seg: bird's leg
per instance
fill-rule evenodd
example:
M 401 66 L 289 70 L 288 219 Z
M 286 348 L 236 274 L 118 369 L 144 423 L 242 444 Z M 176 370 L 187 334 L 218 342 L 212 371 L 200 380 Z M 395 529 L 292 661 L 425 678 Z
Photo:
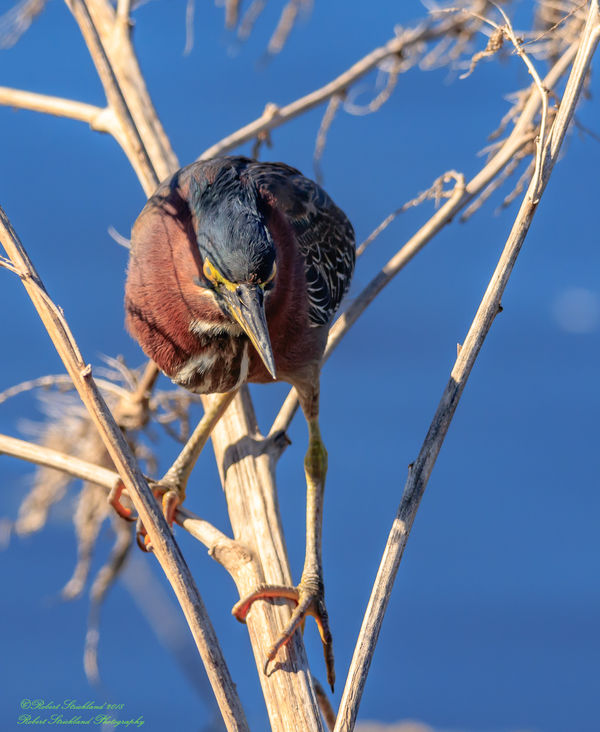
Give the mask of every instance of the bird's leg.
M 307 615 L 312 615 L 316 620 L 323 645 L 328 681 L 333 691 L 335 676 L 332 640 L 324 598 L 321 551 L 324 488 L 327 469 L 327 453 L 320 434 L 317 414 L 307 418 L 309 433 L 309 444 L 304 463 L 307 483 L 307 517 L 305 562 L 301 579 L 298 587 L 291 587 L 271 585 L 261 585 L 252 593 L 238 602 L 231 611 L 237 619 L 244 622 L 253 602 L 261 598 L 282 598 L 291 600 L 296 606 L 289 621 L 273 646 L 268 650 L 265 671 L 281 647 L 289 641 L 297 628 L 302 625 Z
M 182 504 L 185 498 L 187 482 L 195 464 L 204 446 L 208 440 L 215 426 L 235 396 L 238 391 L 233 391 L 217 395 L 210 407 L 206 410 L 201 420 L 179 455 L 169 469 L 161 479 L 151 484 L 152 491 L 157 499 L 161 499 L 166 521 L 172 526 L 178 506 Z M 131 519 L 129 510 L 120 504 L 120 494 L 123 488 L 121 483 L 116 491 L 111 492 L 109 499 L 114 508 L 122 517 Z M 138 544 L 147 550 L 151 549 L 147 535 L 142 525 L 138 521 Z
M 182 502 L 185 497 L 185 491 L 188 479 L 201 452 L 216 425 L 236 395 L 237 391 L 233 391 L 217 395 L 213 403 L 206 411 L 196 428 L 181 452 L 172 465 L 159 482 L 160 486 L 178 493 Z

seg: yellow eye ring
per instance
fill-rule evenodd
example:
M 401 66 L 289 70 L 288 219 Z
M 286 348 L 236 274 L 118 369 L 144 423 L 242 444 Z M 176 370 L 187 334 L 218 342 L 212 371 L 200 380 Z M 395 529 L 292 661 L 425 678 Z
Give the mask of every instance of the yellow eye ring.
M 215 286 L 224 286 L 227 290 L 234 291 L 238 285 L 227 280 L 207 258 L 205 258 L 203 264 L 203 272 L 205 277 Z
M 203 266 L 203 273 L 206 278 L 210 281 L 214 283 L 216 282 L 215 271 L 208 259 L 204 259 Z

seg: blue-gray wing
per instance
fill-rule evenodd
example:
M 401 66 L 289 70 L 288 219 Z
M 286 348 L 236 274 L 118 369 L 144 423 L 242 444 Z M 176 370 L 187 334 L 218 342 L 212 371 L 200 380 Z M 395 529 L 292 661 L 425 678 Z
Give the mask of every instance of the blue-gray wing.
M 323 325 L 329 323 L 349 288 L 355 262 L 355 239 L 353 227 L 344 213 L 318 184 L 305 177 L 296 169 L 281 163 L 262 163 L 256 162 L 248 166 L 246 173 L 253 181 L 263 196 L 267 192 L 268 197 L 286 217 L 295 235 L 297 244 L 304 258 L 309 302 L 309 318 L 313 326 Z

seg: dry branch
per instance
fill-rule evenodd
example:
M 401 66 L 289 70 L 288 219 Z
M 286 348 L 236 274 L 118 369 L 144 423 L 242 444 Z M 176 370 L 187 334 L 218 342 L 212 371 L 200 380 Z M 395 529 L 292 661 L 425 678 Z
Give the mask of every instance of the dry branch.
M 0 239 L 6 252 L 22 281 L 99 433 L 106 448 L 151 538 L 155 553 L 176 594 L 184 612 L 200 654 L 203 659 L 228 730 L 247 730 L 244 713 L 210 622 L 192 576 L 165 520 L 137 464 L 93 379 L 91 367 L 85 363 L 63 315 L 49 297 L 32 263 L 3 211 L 0 207 Z
M 280 520 L 273 474 L 282 446 L 280 431 L 286 428 L 296 409 L 295 395 L 290 393 L 267 439 L 259 433 L 247 389 L 243 389 L 214 432 L 213 441 L 230 513 L 235 541 L 182 509 L 177 516 L 186 529 L 209 547 L 211 553 L 232 573 L 241 595 L 246 594 L 260 581 L 289 585 L 291 581 Z M 149 195 L 157 183 L 179 166 L 151 103 L 130 40 L 130 1 L 119 0 L 116 10 L 107 0 L 67 0 L 87 43 L 109 100 L 107 110 L 84 104 L 0 88 L 0 102 L 89 122 L 93 128 L 110 132 L 122 146 Z M 249 614 L 248 627 L 273 730 L 323 729 L 300 636 L 296 633 L 292 643 L 277 657 L 286 673 L 261 674 L 265 653 L 289 617 L 289 607 L 257 602 Z M 331 330 L 327 357 L 362 312 L 398 271 L 469 202 L 485 189 L 521 149 L 535 138 L 530 127 L 540 107 L 539 84 L 526 102 L 512 132 L 495 156 L 466 186 L 460 176 L 450 198 L 381 271 Z M 280 109 L 269 104 L 262 116 L 203 152 L 201 159 L 221 154 L 251 139 L 267 140 L 269 131 L 324 102 L 342 98 L 356 81 L 388 59 L 388 63 L 434 39 L 446 43 L 450 34 L 463 32 L 469 23 L 456 17 L 403 32 L 371 53 L 327 85 Z M 124 415 L 130 410 L 132 422 L 148 417 L 145 406 L 158 371 L 151 363 L 134 396 L 120 405 Z M 542 91 L 553 86 L 571 62 L 576 50 L 575 44 L 565 52 L 543 82 Z M 80 363 L 74 381 L 89 391 L 92 378 Z M 137 467 L 125 461 L 121 466 L 130 468 L 130 481 L 145 483 Z M 104 424 L 105 436 L 114 439 L 113 452 L 122 449 L 118 436 Z M 91 470 L 69 459 L 63 470 Z M 114 484 L 115 474 L 109 470 L 95 479 Z M 347 702 L 345 714 L 356 714 L 355 702 Z M 42 303 L 56 316 L 61 316 L 41 294 Z M 471 33 L 465 33 L 455 49 L 462 49 Z M 538 160 L 542 160 L 544 135 L 540 135 Z M 146 512 L 157 512 L 153 499 Z M 94 406 L 98 408 L 100 396 L 95 393 Z M 541 186 L 546 172 L 540 165 Z M 383 99 L 393 83 L 392 75 Z M 548 136 L 548 151 L 554 138 Z M 405 541 L 411 526 L 405 527 Z M 391 67 L 398 72 L 397 62 Z
M 417 458 L 410 468 L 399 509 L 391 529 L 355 649 L 341 703 L 335 728 L 336 732 L 348 731 L 353 729 L 371 660 L 402 555 L 421 499 L 466 383 L 485 339 L 500 308 L 501 299 L 537 208 L 537 204 L 547 184 L 575 109 L 587 73 L 600 36 L 600 16 L 597 0 L 592 0 L 586 25 L 558 112 L 543 150 L 540 163 L 541 177 L 533 176 L 499 261 L 451 372 L 450 378 Z
M 79 25 L 103 84 L 107 99 L 119 126 L 118 140 L 136 171 L 146 192 L 152 193 L 157 182 L 176 170 L 178 164 L 150 101 L 130 40 L 126 24 L 116 23 L 115 10 L 107 0 L 66 0 Z M 265 468 L 268 458 L 264 453 L 259 461 L 253 450 L 247 450 L 253 437 L 261 445 L 249 396 L 244 392 L 244 399 L 239 395 L 228 412 L 236 418 L 222 421 L 213 435 L 213 443 L 219 460 L 236 538 L 247 533 L 249 515 L 267 530 L 257 529 L 251 539 L 257 537 L 260 543 L 248 545 L 257 563 L 249 563 L 238 584 L 241 594 L 248 594 L 259 582 L 292 583 L 278 513 L 272 470 Z M 261 683 L 273 729 L 284 731 L 298 726 L 307 730 L 321 730 L 322 726 L 301 637 L 298 633 L 279 656 L 284 673 L 271 673 L 268 677 L 262 673 L 266 651 L 274 642 L 290 617 L 289 606 L 257 603 L 249 614 L 247 623 L 256 658 Z M 237 452 L 238 460 L 232 464 L 232 456 Z M 207 406 L 212 401 L 208 398 L 203 401 Z
M 535 137 L 531 125 L 540 107 L 540 97 L 536 87 L 531 93 L 511 133 L 491 160 L 466 184 L 457 183 L 453 194 L 387 263 L 354 300 L 333 325 L 330 331 L 325 356 L 326 361 L 357 320 L 379 293 L 422 248 L 466 206 L 478 196 L 502 171 L 525 145 L 530 144 Z M 295 390 L 291 389 L 268 434 L 274 436 L 288 428 L 298 408 L 298 402 Z M 573 44 L 567 49 L 548 73 L 543 82 L 545 88 L 552 88 L 567 70 L 577 51 L 577 45 Z
M 116 126 L 114 116 L 109 108 L 103 108 L 77 101 L 5 87 L 0 87 L 0 105 L 29 110 L 84 122 L 88 123 L 92 129 L 116 135 L 118 131 Z
M 313 168 L 315 172 L 315 176 L 318 183 L 321 183 L 323 177 L 320 163 L 325 147 L 329 130 L 332 124 L 340 105 L 343 100 L 343 95 L 334 95 L 329 101 L 322 119 L 317 135 L 313 156 Z
M 72 456 L 54 449 L 5 435 L 0 435 L 0 454 L 11 456 L 39 465 L 61 471 L 70 476 L 103 487 L 107 496 L 121 480 L 119 474 L 115 471 Z M 177 507 L 176 522 L 207 547 L 212 555 L 234 576 L 237 569 L 230 561 L 223 561 L 220 552 L 226 550 L 225 558 L 234 554 L 248 555 L 248 551 L 239 544 L 212 525 L 183 507 Z
M 339 76 L 324 86 L 281 108 L 275 106 L 276 114 L 266 111 L 258 118 L 205 150 L 198 159 L 205 160 L 227 152 L 265 132 L 275 128 L 327 101 L 334 96 L 344 95 L 355 82 L 379 66 L 382 62 L 391 57 L 399 57 L 410 48 L 417 47 L 426 42 L 451 34 L 464 27 L 464 22 L 454 17 L 433 25 L 425 24 L 414 29 L 404 31 L 390 40 L 383 46 L 372 51 Z

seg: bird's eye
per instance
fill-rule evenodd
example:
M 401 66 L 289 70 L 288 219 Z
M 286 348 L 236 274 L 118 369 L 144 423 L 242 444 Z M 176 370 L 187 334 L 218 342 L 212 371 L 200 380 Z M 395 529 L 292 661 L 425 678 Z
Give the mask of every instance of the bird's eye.
M 276 262 L 274 262 L 273 267 L 271 273 L 268 278 L 265 282 L 261 283 L 261 287 L 264 289 L 269 289 L 273 286 L 273 282 L 277 272 L 277 267 Z

